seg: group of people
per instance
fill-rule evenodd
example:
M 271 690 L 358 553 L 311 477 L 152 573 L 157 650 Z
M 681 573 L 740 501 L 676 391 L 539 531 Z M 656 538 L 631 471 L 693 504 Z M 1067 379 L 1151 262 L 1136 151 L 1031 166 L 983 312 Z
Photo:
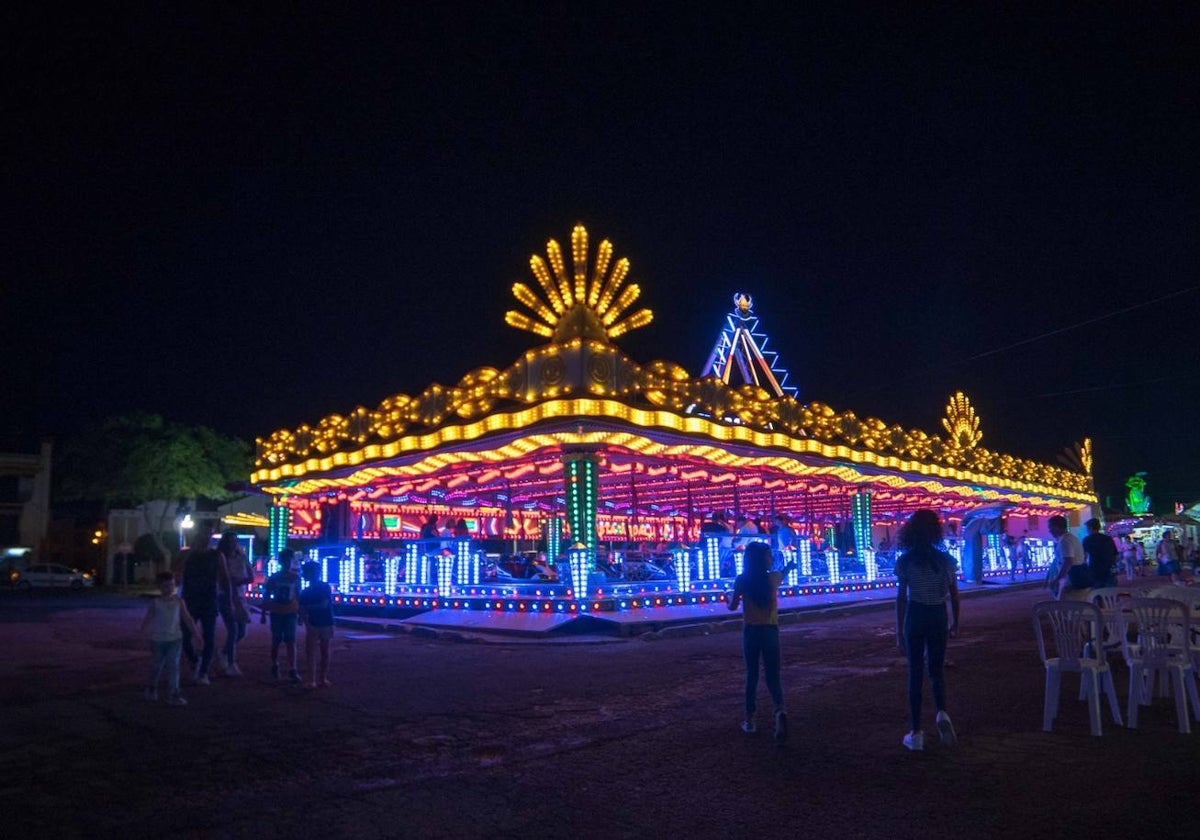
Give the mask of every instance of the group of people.
M 1194 539 L 1189 536 L 1186 546 L 1180 543 L 1177 533 L 1173 530 L 1166 532 L 1156 547 L 1155 554 L 1157 572 L 1158 576 L 1170 577 L 1175 584 L 1183 580 L 1185 562 L 1190 569 L 1194 570 L 1200 561 Z
M 456 519 L 452 517 L 446 519 L 443 525 L 439 528 L 437 514 L 430 514 L 422 525 L 418 537 L 423 540 L 470 538 L 472 535 L 466 519 L 460 518 Z
M 210 671 L 222 671 L 231 678 L 243 675 L 237 657 L 238 645 L 246 636 L 250 616 L 245 591 L 254 581 L 254 571 L 234 532 L 225 532 L 214 548 L 211 544 L 214 530 L 210 521 L 198 524 L 190 548 L 180 555 L 174 569 L 157 575 L 158 595 L 150 600 L 140 629 L 150 640 L 152 664 L 145 695 L 148 700 L 157 701 L 160 678 L 166 673 L 169 705 L 186 705 L 181 689 L 180 659 L 186 658 L 192 670 L 193 685 L 210 685 Z M 280 678 L 279 649 L 286 650 L 289 682 L 302 683 L 296 660 L 296 631 L 298 622 L 306 624 L 306 655 L 310 687 L 328 686 L 329 645 L 333 635 L 334 618 L 332 592 L 328 584 L 320 580 L 319 565 L 309 561 L 302 569 L 307 585 L 301 589 L 296 552 L 285 548 L 280 554 L 281 570 L 266 580 L 262 617 L 271 623 L 271 675 Z M 219 616 L 225 628 L 225 639 L 218 659 L 215 628 Z M 197 634 L 202 642 L 199 651 L 194 644 Z
M 731 523 L 729 515 L 721 511 L 714 511 L 700 529 L 701 540 L 711 536 L 719 537 L 721 553 L 721 575 L 729 575 L 732 570 L 732 557 L 734 549 L 747 551 L 752 544 L 766 544 L 777 566 L 781 563 L 783 549 L 796 547 L 798 537 L 785 514 L 777 514 L 769 526 L 765 520 L 752 518 L 746 515 L 738 515 Z
M 269 619 L 271 632 L 270 673 L 273 680 L 281 677 L 279 654 L 282 647 L 286 655 L 287 680 L 298 685 L 303 682 L 297 667 L 296 635 L 298 624 L 305 624 L 305 656 L 310 689 L 331 686 L 328 676 L 330 645 L 333 637 L 334 617 L 332 589 L 328 583 L 320 580 L 320 564 L 310 560 L 301 565 L 294 550 L 286 547 L 279 554 L 281 569 L 267 579 L 264 589 L 262 621 Z
M 956 562 L 942 547 L 943 535 L 942 523 L 934 510 L 916 510 L 902 528 L 898 538 L 901 554 L 895 568 L 898 585 L 896 605 L 896 637 L 899 648 L 906 653 L 908 665 L 908 703 L 911 729 L 901 739 L 905 749 L 923 751 L 922 698 L 926 669 L 928 673 L 936 710 L 935 723 L 942 744 L 950 747 L 957 743 L 956 732 L 947 711 L 944 666 L 947 637 L 957 634 L 960 612 Z M 774 558 L 769 544 L 754 541 L 746 546 L 744 571 L 736 578 L 728 610 L 743 609 L 743 655 L 745 663 L 745 715 L 740 728 L 749 735 L 758 732 L 757 697 L 760 667 L 773 703 L 773 734 L 777 745 L 787 741 L 788 720 L 781 680 L 781 651 L 779 638 L 778 589 L 787 570 L 771 571 Z
M 1129 582 L 1141 575 L 1146 553 L 1141 542 L 1129 536 L 1113 538 L 1102 531 L 1102 523 L 1094 517 L 1085 523 L 1087 534 L 1082 541 L 1069 531 L 1065 517 L 1056 516 L 1049 519 L 1049 529 L 1055 540 L 1055 558 L 1046 582 L 1056 598 L 1070 597 L 1070 593 L 1100 587 L 1116 586 L 1118 569 L 1123 565 Z M 1167 531 L 1156 547 L 1155 556 L 1158 576 L 1170 578 L 1172 583 L 1185 583 L 1183 563 L 1185 559 L 1193 569 L 1197 559 L 1193 540 L 1189 539 L 1187 549 L 1181 545 L 1175 532 Z

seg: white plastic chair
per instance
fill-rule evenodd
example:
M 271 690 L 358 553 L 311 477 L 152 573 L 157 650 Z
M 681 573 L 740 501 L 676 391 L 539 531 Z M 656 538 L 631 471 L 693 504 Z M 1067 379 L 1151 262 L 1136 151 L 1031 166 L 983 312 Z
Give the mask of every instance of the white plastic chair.
M 1122 619 L 1136 627 L 1137 645 L 1126 642 L 1126 660 L 1130 668 L 1130 680 L 1127 711 L 1128 727 L 1137 729 L 1138 706 L 1150 703 L 1151 690 L 1157 676 L 1165 695 L 1168 681 L 1172 683 L 1179 731 L 1185 735 L 1190 732 L 1188 703 L 1190 699 L 1193 714 L 1200 722 L 1200 698 L 1193 675 L 1193 646 L 1190 639 L 1190 614 L 1185 604 L 1180 601 L 1159 598 L 1134 598 L 1123 604 Z M 1128 627 L 1122 637 L 1128 639 Z
M 1099 644 L 1099 633 L 1104 621 L 1099 608 L 1090 602 L 1078 601 L 1046 601 L 1033 605 L 1033 619 L 1039 650 L 1046 672 L 1043 724 L 1043 731 L 1051 731 L 1059 706 L 1061 679 L 1063 672 L 1079 673 L 1081 681 L 1080 697 L 1088 702 L 1092 736 L 1102 736 L 1100 701 L 1101 690 L 1107 695 L 1114 723 L 1121 725 L 1122 721 L 1111 670 Z M 1091 655 L 1081 655 L 1081 650 L 1089 651 Z M 1052 647 L 1047 647 L 1047 637 Z
M 1106 651 L 1122 649 L 1122 636 L 1125 626 L 1120 614 L 1121 610 L 1120 604 L 1128 599 L 1128 591 L 1113 587 L 1103 587 L 1090 590 L 1089 600 L 1099 608 L 1104 619 L 1101 640 Z
M 1200 681 L 1200 588 L 1174 585 L 1158 586 L 1151 597 L 1163 598 L 1183 603 L 1190 617 L 1190 628 L 1178 628 L 1179 632 L 1171 636 L 1174 643 L 1178 638 L 1180 645 L 1185 634 L 1190 640 L 1188 652 L 1194 675 Z M 1165 686 L 1159 692 L 1165 696 Z

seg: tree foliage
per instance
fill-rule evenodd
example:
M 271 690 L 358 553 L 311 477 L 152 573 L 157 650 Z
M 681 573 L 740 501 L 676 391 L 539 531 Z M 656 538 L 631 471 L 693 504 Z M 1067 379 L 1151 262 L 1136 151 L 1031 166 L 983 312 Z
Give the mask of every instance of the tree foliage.
M 172 423 L 155 414 L 130 414 L 110 418 L 89 428 L 63 445 L 56 472 L 59 482 L 59 498 L 101 501 L 109 505 L 138 505 L 150 501 L 194 498 L 201 496 L 216 500 L 226 500 L 232 495 L 226 485 L 246 479 L 251 469 L 250 448 L 244 441 L 224 436 L 206 427 Z

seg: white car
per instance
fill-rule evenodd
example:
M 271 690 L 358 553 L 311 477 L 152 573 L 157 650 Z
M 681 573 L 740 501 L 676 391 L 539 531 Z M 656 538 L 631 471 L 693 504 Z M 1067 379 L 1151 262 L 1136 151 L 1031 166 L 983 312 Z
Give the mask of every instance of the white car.
M 19 589 L 28 590 L 34 587 L 57 587 L 77 589 L 94 586 L 94 580 L 92 574 L 56 564 L 35 564 L 25 569 L 13 570 L 10 575 L 10 583 Z

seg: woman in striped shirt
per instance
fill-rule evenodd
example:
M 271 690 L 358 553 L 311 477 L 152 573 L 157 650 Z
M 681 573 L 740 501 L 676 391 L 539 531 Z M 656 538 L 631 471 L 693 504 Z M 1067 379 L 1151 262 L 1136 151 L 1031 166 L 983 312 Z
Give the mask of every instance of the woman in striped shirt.
M 903 745 L 910 750 L 923 750 L 924 742 L 920 719 L 926 654 L 931 687 L 937 712 L 936 720 L 942 743 L 950 747 L 956 743 L 954 728 L 945 708 L 944 660 L 947 636 L 957 634 L 960 608 L 954 559 L 940 548 L 942 541 L 942 526 L 936 512 L 923 508 L 915 512 L 901 529 L 898 542 L 903 552 L 895 567 L 898 584 L 896 608 L 898 646 L 908 654 L 908 694 L 911 728 L 903 739 Z M 945 604 L 949 599 L 952 610 L 952 619 L 948 628 Z

